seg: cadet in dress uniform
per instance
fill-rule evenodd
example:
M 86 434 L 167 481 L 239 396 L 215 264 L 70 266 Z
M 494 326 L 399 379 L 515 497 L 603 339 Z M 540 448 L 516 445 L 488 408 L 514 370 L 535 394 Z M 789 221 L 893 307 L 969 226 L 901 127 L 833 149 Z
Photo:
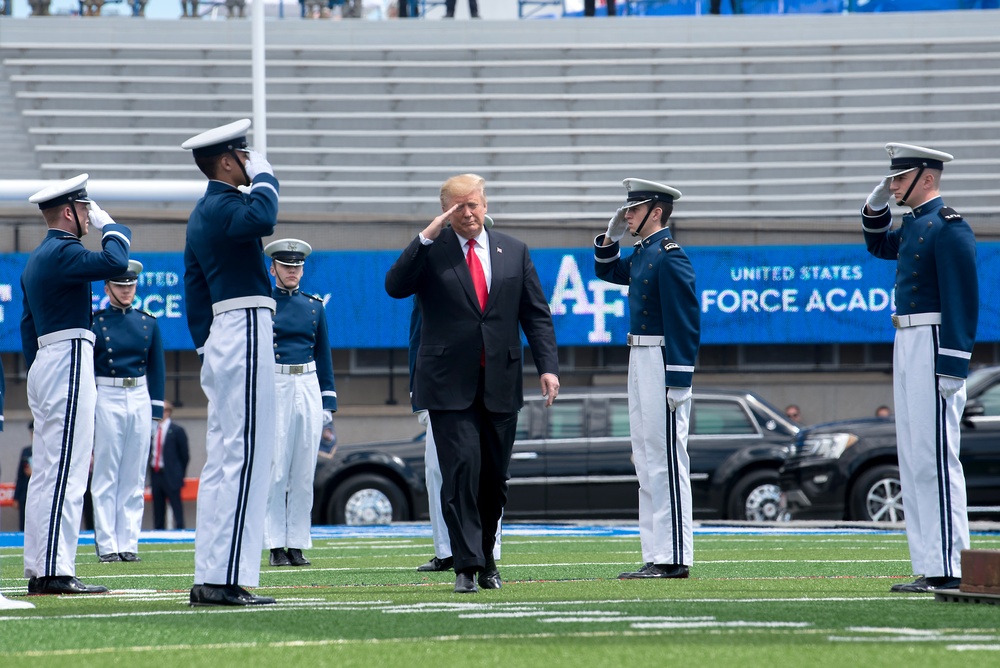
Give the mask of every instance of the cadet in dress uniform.
M 692 391 L 692 378 L 700 340 L 700 312 L 695 287 L 695 274 L 687 255 L 670 236 L 668 221 L 674 203 L 682 194 L 675 188 L 631 177 L 622 181 L 628 192 L 627 201 L 612 218 L 606 233 L 595 238 L 595 264 L 597 276 L 609 282 L 629 286 L 629 309 L 630 315 L 628 391 L 632 449 L 639 485 L 639 517 L 641 549 L 645 565 L 635 572 L 621 573 L 621 579 L 656 578 L 687 578 L 693 561 L 692 506 L 689 457 L 687 447 Z M 619 241 L 627 229 L 640 239 L 629 258 L 620 257 Z
M 313 251 L 308 243 L 295 239 L 281 239 L 268 244 L 263 251 L 272 261 L 270 272 L 276 279 L 273 294 L 277 308 L 274 321 L 274 343 L 276 410 L 275 448 L 272 461 L 265 524 L 265 546 L 270 550 L 269 563 L 273 566 L 305 566 L 310 564 L 301 551 L 311 547 L 311 514 L 313 502 L 313 483 L 323 426 L 337 409 L 337 400 L 325 309 L 321 298 L 300 291 L 305 259 Z
M 272 317 L 275 306 L 260 239 L 272 234 L 277 223 L 278 183 L 267 160 L 256 151 L 247 151 L 246 135 L 251 123 L 246 119 L 204 132 L 184 142 L 181 148 L 190 149 L 200 170 L 210 179 L 206 191 L 189 217 L 184 256 L 188 326 L 197 352 L 202 358 L 201 384 L 208 400 L 206 460 L 200 479 L 195 548 L 195 576 L 190 598 L 191 605 L 253 605 L 274 603 L 274 598 L 255 596 L 243 588 L 258 586 L 266 500 L 274 434 L 274 370 Z M 245 195 L 237 186 L 250 186 Z
M 34 608 L 34 605 L 28 602 L 8 599 L 0 591 L 0 610 L 27 609 Z M 5 385 L 2 361 L 0 359 L 0 432 L 2 432 L 4 424 L 3 413 L 3 409 L 5 390 Z
M 108 308 L 95 312 L 92 330 L 95 335 L 95 371 L 98 397 L 94 437 L 94 462 L 91 486 L 94 508 L 95 545 L 100 562 L 138 561 L 138 540 L 143 518 L 145 478 L 153 420 L 162 419 L 165 381 L 165 363 L 161 337 L 155 317 L 146 312 L 133 308 L 138 277 L 144 267 L 139 261 L 129 260 L 128 270 L 120 276 L 105 281 L 105 292 L 109 299 Z
M 916 582 L 893 585 L 892 591 L 919 593 L 959 587 L 961 575 L 961 551 L 970 548 L 965 480 L 960 459 L 960 423 L 966 402 L 965 383 L 977 328 L 979 301 L 975 238 L 971 228 L 957 212 L 945 205 L 938 191 L 943 165 L 954 157 L 938 150 L 891 142 L 885 146 L 891 158 L 890 172 L 869 196 L 861 213 L 865 242 L 871 255 L 897 263 L 895 290 L 894 395 L 898 458 L 909 549 Z M 913 212 L 903 215 L 901 225 L 894 230 L 888 203 L 892 196 L 898 205 L 910 207 Z
M 22 348 L 28 366 L 27 393 L 35 428 L 33 439 L 33 471 L 28 487 L 25 518 L 24 575 L 29 578 L 28 593 L 48 594 L 105 593 L 106 587 L 81 583 L 75 576 L 75 562 L 83 505 L 93 447 L 96 396 L 93 348 L 91 282 L 121 275 L 127 269 L 131 234 L 127 227 L 117 224 L 86 195 L 86 173 L 34 193 L 28 200 L 38 205 L 49 228 L 45 237 L 28 259 L 20 280 L 24 298 L 21 332 Z M 91 225 L 102 232 L 102 251 L 87 251 L 81 240 Z

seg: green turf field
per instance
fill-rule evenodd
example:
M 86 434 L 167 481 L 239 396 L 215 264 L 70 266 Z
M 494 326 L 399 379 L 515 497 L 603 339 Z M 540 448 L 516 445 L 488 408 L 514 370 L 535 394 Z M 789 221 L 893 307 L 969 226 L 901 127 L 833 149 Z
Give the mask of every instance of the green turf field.
M 37 609 L 0 614 L 0 666 L 171 666 L 310 668 L 318 666 L 503 666 L 622 666 L 831 666 L 909 668 L 924 666 L 1000 666 L 1000 606 L 934 602 L 934 596 L 889 594 L 890 584 L 911 579 L 905 539 L 902 533 L 732 534 L 701 531 L 695 536 L 696 565 L 685 581 L 619 581 L 616 574 L 640 565 L 637 536 L 505 535 L 500 566 L 505 588 L 472 595 L 453 594 L 453 573 L 418 574 L 414 568 L 431 556 L 430 539 L 388 536 L 321 539 L 307 553 L 314 566 L 301 569 L 263 567 L 260 593 L 276 596 L 279 604 L 251 609 L 189 608 L 186 603 L 193 576 L 192 543 L 142 544 L 142 563 L 97 564 L 91 547 L 80 546 L 77 574 L 88 582 L 109 585 L 112 594 L 83 597 L 29 597 Z M 20 548 L 0 548 L 0 584 L 9 598 L 24 595 Z M 972 548 L 1000 550 L 1000 534 L 974 534 Z

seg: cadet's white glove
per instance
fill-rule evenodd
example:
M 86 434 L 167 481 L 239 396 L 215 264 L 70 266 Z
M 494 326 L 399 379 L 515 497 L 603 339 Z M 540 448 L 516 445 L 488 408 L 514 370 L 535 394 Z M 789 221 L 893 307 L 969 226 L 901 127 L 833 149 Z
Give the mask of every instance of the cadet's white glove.
M 323 423 L 324 425 L 333 423 L 333 413 L 328 410 L 324 410 L 322 414 L 323 416 Z
M 680 406 L 691 400 L 692 395 L 692 391 L 691 387 L 669 387 L 667 390 L 667 402 L 669 410 L 673 412 Z
M 245 164 L 245 168 L 248 176 L 252 181 L 258 174 L 264 173 L 274 176 L 272 167 L 265 157 L 257 151 L 249 150 L 247 160 Z
M 91 201 L 88 206 L 89 212 L 89 224 L 99 230 L 101 230 L 106 224 L 115 224 L 115 222 L 110 215 L 98 206 L 95 202 Z
M 940 375 L 942 376 L 938 376 L 938 388 L 941 395 L 946 399 L 951 397 L 965 387 L 965 381 L 964 379 Z
M 887 176 L 879 183 L 868 197 L 866 203 L 869 208 L 873 213 L 885 209 L 888 205 L 892 195 L 888 188 L 892 178 Z
M 426 410 L 421 410 L 416 412 L 417 419 L 420 425 L 426 427 L 429 423 L 429 412 Z
M 607 231 L 605 237 L 613 242 L 617 242 L 622 239 L 628 226 L 625 216 L 626 207 L 620 207 L 616 212 L 614 216 L 610 219 Z

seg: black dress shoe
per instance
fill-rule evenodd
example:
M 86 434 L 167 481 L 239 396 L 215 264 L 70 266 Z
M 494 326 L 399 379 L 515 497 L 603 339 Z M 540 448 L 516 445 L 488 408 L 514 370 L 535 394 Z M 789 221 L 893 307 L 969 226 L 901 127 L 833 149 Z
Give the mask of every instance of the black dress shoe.
M 100 555 L 98 560 L 102 563 L 107 563 L 118 562 L 123 561 L 122 557 L 116 553 L 108 553 L 110 554 Z
M 50 595 L 77 594 L 88 594 L 105 593 L 109 591 L 107 587 L 99 585 L 86 585 L 74 576 L 49 576 L 45 577 L 34 577 L 29 580 L 28 590 L 29 594 Z
M 498 570 L 495 566 L 491 569 L 482 571 L 478 577 L 478 584 L 483 589 L 501 589 L 502 585 L 502 580 Z
M 685 579 L 689 577 L 689 569 L 686 565 L 672 564 L 653 564 L 633 573 L 624 573 L 619 576 L 619 579 Z
M 894 585 L 890 590 L 902 593 L 932 593 L 936 591 L 948 589 L 959 589 L 961 582 L 959 578 L 942 576 L 938 577 L 922 577 L 913 582 L 900 585 Z
M 898 583 L 891 586 L 890 589 L 891 592 L 899 592 L 904 591 L 903 587 L 911 587 L 917 585 L 922 585 L 925 579 L 922 575 L 915 580 L 911 583 Z
M 270 550 L 269 562 L 270 566 L 277 567 L 287 566 L 291 565 L 288 555 L 283 548 L 274 548 Z
M 142 560 L 136 553 L 130 552 L 119 553 L 120 560 L 126 562 L 138 562 Z
M 274 604 L 275 598 L 256 596 L 237 585 L 224 585 L 202 584 L 193 586 L 190 593 L 190 606 L 242 606 Z
M 457 574 L 454 590 L 455 593 L 478 593 L 478 588 L 473 578 L 473 574 L 469 572 L 462 572 Z
M 637 578 L 640 574 L 653 567 L 653 562 L 647 562 L 636 571 L 626 572 L 621 573 L 618 577 L 618 579 L 633 579 Z
M 302 553 L 301 549 L 295 548 L 290 548 L 286 551 L 287 557 L 287 561 L 293 566 L 308 566 L 312 564 Z
M 437 572 L 450 570 L 453 566 L 453 557 L 448 557 L 441 559 L 434 555 L 429 561 L 422 565 L 417 567 L 417 572 Z

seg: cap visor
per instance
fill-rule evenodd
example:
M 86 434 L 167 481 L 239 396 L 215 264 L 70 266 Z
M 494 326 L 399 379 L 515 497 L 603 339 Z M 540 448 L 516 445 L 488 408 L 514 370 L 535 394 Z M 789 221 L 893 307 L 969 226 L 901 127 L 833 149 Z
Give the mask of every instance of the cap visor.
M 653 201 L 652 198 L 633 202 L 627 201 L 622 207 L 628 209 Z
M 886 174 L 886 177 L 896 177 L 911 171 L 914 171 L 918 168 L 914 167 L 907 168 L 898 170 L 890 170 L 890 173 Z

